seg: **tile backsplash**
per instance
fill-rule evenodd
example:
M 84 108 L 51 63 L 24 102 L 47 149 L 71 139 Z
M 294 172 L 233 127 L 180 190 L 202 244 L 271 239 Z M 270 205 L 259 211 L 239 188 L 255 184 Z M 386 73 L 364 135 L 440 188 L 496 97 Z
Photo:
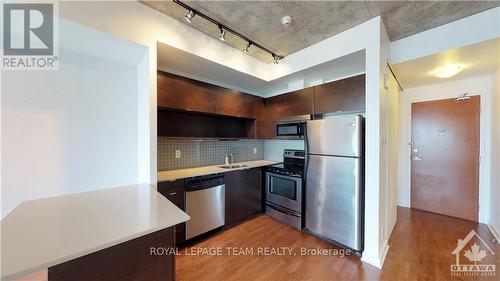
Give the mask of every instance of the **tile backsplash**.
M 283 153 L 284 149 L 291 149 L 304 150 L 304 140 L 264 140 L 264 159 L 268 160 L 277 161 L 283 161 Z
M 295 140 L 176 140 L 160 137 L 158 139 L 158 171 L 172 170 L 224 164 L 224 160 L 225 154 L 231 151 L 233 154 L 234 162 L 240 162 L 267 159 L 265 160 L 281 161 L 284 148 L 293 149 L 304 149 L 304 142 Z M 176 150 L 180 151 L 180 158 L 176 158 Z
M 235 162 L 258 160 L 264 159 L 264 144 L 263 140 L 175 140 L 159 137 L 158 140 L 158 171 L 172 170 L 205 166 L 224 164 L 224 160 L 225 154 L 231 151 Z M 176 150 L 180 150 L 180 158 L 175 158 Z

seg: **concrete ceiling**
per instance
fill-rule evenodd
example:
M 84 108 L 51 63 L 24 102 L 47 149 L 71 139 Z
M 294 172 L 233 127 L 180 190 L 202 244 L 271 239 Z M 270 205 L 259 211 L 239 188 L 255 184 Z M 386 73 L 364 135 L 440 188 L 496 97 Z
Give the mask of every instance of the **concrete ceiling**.
M 266 81 L 203 58 L 165 44 L 157 42 L 157 69 L 228 88 L 235 89 L 247 93 L 263 97 L 267 97 L 328 82 L 333 81 L 352 76 L 365 72 L 365 54 L 364 50 L 336 59 L 330 61 L 271 81 Z
M 184 1 L 191 7 L 210 16 L 218 21 L 277 53 L 286 56 L 362 23 L 376 16 L 381 15 L 390 39 L 394 41 L 447 23 L 481 12 L 500 5 L 500 1 Z M 171 1 L 139 1 L 144 4 L 167 15 L 187 23 L 183 18 L 186 10 Z M 195 28 L 216 38 L 219 38 L 219 30 L 215 25 L 199 17 L 195 17 L 191 25 Z M 249 54 L 267 63 L 272 61 L 270 55 L 255 48 L 251 48 Z M 245 43 L 241 39 L 228 35 L 226 43 L 238 49 L 242 49 Z M 288 27 L 284 27 L 281 23 L 281 18 L 286 15 L 292 16 L 294 22 Z
M 500 38 L 491 40 L 455 49 L 451 49 L 440 53 L 394 65 L 395 72 L 404 88 L 409 88 L 444 82 L 449 81 L 462 79 L 491 73 L 500 66 Z M 448 78 L 439 78 L 434 75 L 435 70 L 448 64 L 458 64 L 463 66 L 463 70 L 456 75 Z

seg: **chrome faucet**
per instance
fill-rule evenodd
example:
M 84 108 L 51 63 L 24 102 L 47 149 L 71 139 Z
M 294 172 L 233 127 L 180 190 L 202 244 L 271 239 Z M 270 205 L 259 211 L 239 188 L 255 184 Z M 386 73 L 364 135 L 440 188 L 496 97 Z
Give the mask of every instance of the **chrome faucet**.
M 228 165 L 232 165 L 234 161 L 233 155 L 231 149 L 230 152 L 225 155 L 225 164 Z

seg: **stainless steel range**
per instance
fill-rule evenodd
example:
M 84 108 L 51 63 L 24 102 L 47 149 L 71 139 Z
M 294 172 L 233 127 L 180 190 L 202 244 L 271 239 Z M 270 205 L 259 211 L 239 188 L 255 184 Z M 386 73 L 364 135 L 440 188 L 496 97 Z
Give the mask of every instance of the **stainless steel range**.
M 303 179 L 305 158 L 305 154 L 304 150 L 292 150 L 286 149 L 283 155 L 284 159 L 283 163 L 270 166 L 266 168 L 266 214 L 280 221 L 291 225 L 299 229 L 303 227 L 303 218 L 302 214 L 303 210 Z

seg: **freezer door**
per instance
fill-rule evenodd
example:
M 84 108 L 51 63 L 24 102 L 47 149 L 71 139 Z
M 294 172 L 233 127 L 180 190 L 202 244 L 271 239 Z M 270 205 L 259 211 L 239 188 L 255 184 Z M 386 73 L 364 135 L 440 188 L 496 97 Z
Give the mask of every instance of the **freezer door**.
M 353 156 L 357 157 L 361 156 L 362 135 L 363 125 L 362 126 L 363 116 L 356 115 L 358 116 L 349 116 L 335 117 L 324 119 L 307 121 L 306 132 L 306 145 L 309 154 L 335 155 L 346 156 Z
M 355 158 L 320 156 L 312 155 L 308 157 L 306 180 L 306 202 L 305 223 L 308 230 L 319 235 L 335 241 L 355 250 L 362 251 L 362 203 L 360 165 L 360 160 Z

